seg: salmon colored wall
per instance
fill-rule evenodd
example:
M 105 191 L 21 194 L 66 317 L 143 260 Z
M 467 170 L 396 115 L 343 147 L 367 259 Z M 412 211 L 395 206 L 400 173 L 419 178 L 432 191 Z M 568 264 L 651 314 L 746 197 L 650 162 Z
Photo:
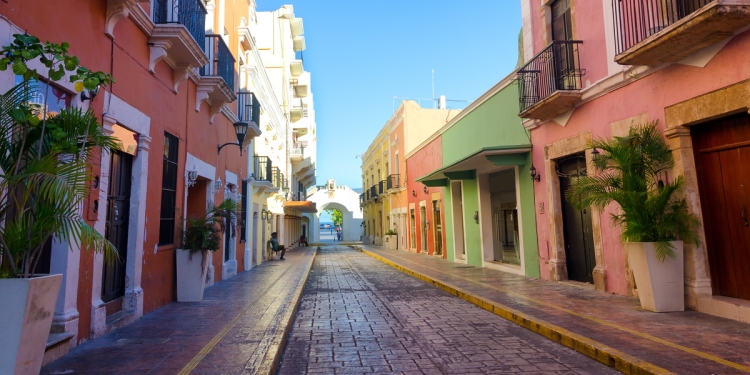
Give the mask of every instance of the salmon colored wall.
M 428 226 L 427 241 L 428 254 L 432 255 L 434 252 L 434 235 L 432 219 L 433 215 L 432 202 L 431 194 L 439 192 L 440 196 L 441 208 L 445 207 L 443 196 L 443 188 L 429 188 L 427 193 L 424 192 L 424 184 L 415 181 L 415 179 L 422 177 L 442 167 L 442 137 L 437 137 L 406 159 L 406 166 L 408 171 L 407 190 L 409 204 L 414 203 L 415 207 L 416 223 L 416 241 L 418 250 L 421 246 L 422 233 L 419 201 L 426 200 L 426 213 L 427 217 L 430 222 Z M 445 210 L 441 209 L 441 221 L 445 223 L 444 214 Z M 445 229 L 443 229 L 443 243 L 445 246 Z M 445 258 L 447 253 L 444 248 L 442 257 Z M 412 190 L 416 191 L 416 196 L 412 196 Z M 410 220 L 410 216 L 406 219 Z
M 609 138 L 611 134 L 610 123 L 647 113 L 649 120 L 657 120 L 659 129 L 664 130 L 664 108 L 671 105 L 750 78 L 750 64 L 740 64 L 741 61 L 750 61 L 750 31 L 735 36 L 705 67 L 673 64 L 575 109 L 564 128 L 552 120 L 531 132 L 533 147 L 533 163 L 542 179 L 535 190 L 536 203 L 548 207 L 544 163 L 544 147 L 556 141 L 591 131 L 593 138 Z M 624 256 L 620 239 L 620 228 L 612 226 L 610 215 L 611 207 L 600 215 L 602 234 L 607 291 L 622 294 L 628 293 L 624 272 Z M 537 213 L 537 228 L 541 261 L 540 271 L 543 278 L 549 279 L 548 256 L 549 242 L 549 212 Z M 581 61 L 582 67 L 596 66 L 606 63 L 606 53 L 602 48 L 597 55 Z M 602 35 L 593 38 L 603 39 Z
M 54 3 L 54 11 L 42 12 L 37 10 L 51 7 L 47 0 L 13 0 L 0 4 L 0 13 L 18 26 L 41 39 L 57 43 L 66 42 L 70 43 L 70 53 L 79 57 L 82 65 L 88 68 L 112 73 L 116 82 L 110 89 L 113 94 L 150 117 L 150 148 L 148 164 L 148 186 L 146 200 L 146 217 L 143 250 L 143 263 L 141 285 L 144 291 L 144 314 L 175 300 L 174 245 L 158 247 L 163 155 L 162 150 L 164 130 L 179 138 L 177 205 L 179 218 L 183 209 L 185 162 L 187 152 L 216 167 L 217 177 L 224 179 L 226 169 L 238 175 L 238 182 L 247 176 L 247 152 L 241 158 L 237 147 L 226 147 L 217 155 L 216 144 L 237 141 L 231 123 L 222 113 L 216 114 L 213 125 L 209 120 L 209 106 L 203 101 L 199 112 L 195 111 L 196 84 L 189 79 L 180 84 L 177 94 L 172 91 L 174 71 L 164 61 L 157 63 L 154 74 L 148 71 L 149 51 L 148 38 L 129 17 L 120 20 L 114 28 L 114 40 L 103 34 L 107 3 L 99 0 L 61 0 Z M 93 255 L 85 252 L 81 255 L 78 300 L 79 322 L 79 341 L 84 341 L 90 336 L 91 296 L 93 283 L 102 281 L 92 279 Z M 107 106 L 100 94 L 92 105 L 100 117 Z M 214 262 L 217 281 L 221 279 L 222 255 L 218 252 L 218 260 Z M 226 24 L 227 30 L 235 30 L 239 22 L 227 14 Z M 237 37 L 236 33 L 230 33 L 230 50 L 236 54 Z M 241 246 L 237 243 L 238 272 L 242 271 Z M 224 199 L 223 188 L 213 197 L 217 203 Z M 145 9 L 149 9 L 149 3 L 140 3 Z M 236 108 L 234 103 L 228 107 Z

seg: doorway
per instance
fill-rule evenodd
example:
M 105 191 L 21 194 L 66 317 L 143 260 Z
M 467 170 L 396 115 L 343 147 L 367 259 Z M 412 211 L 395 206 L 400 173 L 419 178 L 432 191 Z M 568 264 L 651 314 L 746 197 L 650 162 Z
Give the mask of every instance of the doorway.
M 412 209 L 410 209 L 410 248 L 415 250 L 416 252 L 416 224 L 415 211 L 412 207 Z
M 106 221 L 105 238 L 117 248 L 118 259 L 104 263 L 102 283 L 102 301 L 106 303 L 113 301 L 123 296 L 125 291 L 125 280 L 128 240 L 129 215 L 132 172 L 132 155 L 119 151 L 112 150 L 110 160 L 110 177 L 107 202 L 108 206 Z M 115 308 L 113 312 L 121 310 L 121 308 Z M 111 309 L 107 309 L 109 315 Z
M 593 283 L 593 270 L 596 264 L 594 246 L 591 215 L 591 209 L 587 208 L 580 210 L 576 209 L 565 197 L 565 193 L 574 181 L 587 175 L 585 154 L 579 153 L 565 158 L 556 162 L 556 167 L 560 183 L 560 192 L 563 221 L 564 239 L 568 279 L 588 283 Z
M 701 204 L 713 293 L 722 296 L 750 300 L 750 164 L 750 115 L 744 114 L 732 116 L 692 128 L 691 132 Z
M 434 255 L 442 255 L 443 253 L 442 223 L 441 216 L 440 201 L 435 200 L 432 201 L 433 207 L 433 220 L 435 233 L 434 242 L 435 246 L 434 251 Z
M 508 264 L 521 265 L 517 204 L 516 193 L 516 175 L 515 168 L 505 170 L 490 174 L 489 179 L 490 196 L 492 207 L 492 218 L 493 252 L 494 261 Z

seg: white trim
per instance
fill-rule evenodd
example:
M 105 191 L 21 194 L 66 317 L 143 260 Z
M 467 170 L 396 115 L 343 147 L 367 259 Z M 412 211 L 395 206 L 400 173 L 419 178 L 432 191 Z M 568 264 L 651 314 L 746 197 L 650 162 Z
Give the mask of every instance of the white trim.
M 119 322 L 118 326 L 128 324 L 143 315 L 143 291 L 141 287 L 141 278 L 146 227 L 145 211 L 147 204 L 148 163 L 150 140 L 150 118 L 134 107 L 109 92 L 105 92 L 105 103 L 109 103 L 106 111 L 103 116 L 103 126 L 106 133 L 112 134 L 114 125 L 118 124 L 139 134 L 137 155 L 133 159 L 128 231 L 128 244 L 126 266 L 126 282 L 123 309 L 134 311 L 127 319 Z M 104 303 L 101 299 L 101 291 L 104 259 L 103 254 L 97 253 L 94 257 L 92 284 L 92 306 L 91 337 L 95 338 L 117 327 L 107 327 L 106 322 L 106 313 Z M 110 153 L 102 153 L 99 198 L 100 214 L 93 227 L 101 233 L 105 233 L 108 190 L 110 179 Z

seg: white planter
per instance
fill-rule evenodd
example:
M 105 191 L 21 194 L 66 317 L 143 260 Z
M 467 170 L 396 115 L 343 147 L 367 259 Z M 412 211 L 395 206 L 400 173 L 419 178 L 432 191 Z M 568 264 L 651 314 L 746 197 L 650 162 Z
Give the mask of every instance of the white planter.
M 0 322 L 0 373 L 22 375 L 28 374 L 33 375 L 39 374 L 43 359 L 63 275 L 58 274 L 27 279 L 0 279 L 0 300 L 3 306 Z
M 385 245 L 387 249 L 392 250 L 396 250 L 398 246 L 397 235 L 386 235 L 385 238 Z
M 629 263 L 634 275 L 642 309 L 658 312 L 665 312 L 684 311 L 684 270 L 683 241 L 672 241 L 675 253 L 675 260 L 667 256 L 663 262 L 659 260 L 656 254 L 655 243 L 649 242 L 625 243 L 625 249 L 628 254 Z
M 205 286 L 206 277 L 206 273 L 208 266 L 208 259 L 202 267 L 201 264 L 203 256 L 201 252 L 196 252 L 191 257 L 190 252 L 180 249 L 176 249 L 176 256 L 177 286 L 177 302 L 198 302 L 202 300 Z

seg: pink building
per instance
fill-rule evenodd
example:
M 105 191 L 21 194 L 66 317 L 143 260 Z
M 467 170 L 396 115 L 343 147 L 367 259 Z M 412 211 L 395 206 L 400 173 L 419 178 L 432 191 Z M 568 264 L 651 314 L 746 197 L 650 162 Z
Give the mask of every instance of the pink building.
M 532 137 L 534 165 L 542 177 L 535 190 L 537 220 L 542 278 L 553 280 L 572 280 L 594 284 L 598 290 L 625 295 L 638 294 L 621 242 L 619 227 L 613 226 L 609 216 L 612 206 L 603 212 L 574 209 L 561 194 L 577 176 L 594 173 L 588 140 L 628 134 L 629 126 L 657 120 L 675 155 L 676 167 L 665 179 L 683 175 L 686 180 L 685 194 L 691 211 L 704 222 L 700 230 L 705 244 L 701 249 L 685 244 L 685 282 L 687 307 L 733 319 L 750 321 L 750 228 L 747 224 L 750 216 L 750 69 L 750 0 L 522 0 L 524 65 L 519 69 L 521 116 Z

